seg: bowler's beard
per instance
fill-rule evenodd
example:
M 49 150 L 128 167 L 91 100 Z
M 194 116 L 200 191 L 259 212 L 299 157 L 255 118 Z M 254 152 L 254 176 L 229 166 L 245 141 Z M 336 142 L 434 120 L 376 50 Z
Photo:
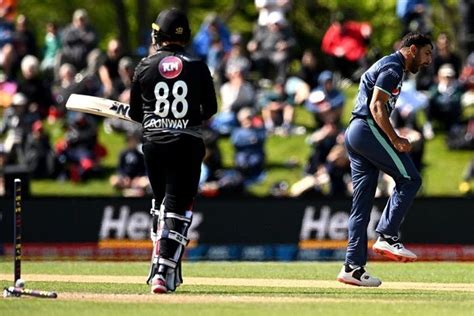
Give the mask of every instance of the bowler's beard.
M 414 74 L 415 74 L 419 71 L 421 66 L 420 59 L 421 59 L 419 55 L 415 55 L 415 56 L 410 67 L 409 66 L 409 71 Z

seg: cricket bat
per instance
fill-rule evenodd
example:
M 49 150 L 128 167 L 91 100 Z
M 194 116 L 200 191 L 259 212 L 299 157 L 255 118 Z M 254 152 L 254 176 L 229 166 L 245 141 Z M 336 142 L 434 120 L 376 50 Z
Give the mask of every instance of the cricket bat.
M 70 110 L 86 113 L 112 118 L 117 118 L 137 123 L 131 119 L 129 115 L 130 105 L 113 100 L 92 96 L 80 94 L 71 94 L 67 101 L 66 106 L 67 109 Z

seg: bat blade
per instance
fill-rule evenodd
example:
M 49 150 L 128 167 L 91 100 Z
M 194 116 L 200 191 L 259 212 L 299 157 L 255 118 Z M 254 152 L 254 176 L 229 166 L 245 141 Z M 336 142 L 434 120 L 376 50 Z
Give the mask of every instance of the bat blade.
M 130 105 L 113 100 L 92 96 L 80 94 L 71 94 L 66 104 L 66 109 L 86 113 L 112 118 L 117 118 L 129 121 L 134 122 L 129 115 Z

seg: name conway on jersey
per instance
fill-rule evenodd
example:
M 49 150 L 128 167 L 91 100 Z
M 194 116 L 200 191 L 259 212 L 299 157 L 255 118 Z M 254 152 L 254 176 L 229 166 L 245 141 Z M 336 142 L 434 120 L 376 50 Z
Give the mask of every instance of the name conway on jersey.
M 207 66 L 201 61 L 185 54 L 184 50 L 179 46 L 171 45 L 159 49 L 156 54 L 144 58 L 136 68 L 132 86 L 130 116 L 133 119 L 143 124 L 145 138 L 157 142 L 167 142 L 175 140 L 181 134 L 186 134 L 198 137 L 202 137 L 201 129 L 202 121 L 210 118 L 217 110 L 213 81 Z

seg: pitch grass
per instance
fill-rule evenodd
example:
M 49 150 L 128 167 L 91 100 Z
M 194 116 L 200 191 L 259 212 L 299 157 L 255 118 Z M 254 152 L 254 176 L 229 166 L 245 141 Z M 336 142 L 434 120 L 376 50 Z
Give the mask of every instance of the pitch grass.
M 166 301 L 139 303 L 121 301 L 113 302 L 95 302 L 34 299 L 0 299 L 0 315 L 3 315 L 138 315 L 318 315 L 473 315 L 474 305 L 474 291 L 445 291 L 423 290 L 344 287 L 340 288 L 247 286 L 229 286 L 185 285 L 188 277 L 310 280 L 334 280 L 342 263 L 299 262 L 295 263 L 279 263 L 269 262 L 253 263 L 231 262 L 186 262 L 183 267 L 185 282 L 171 297 L 199 295 L 203 296 L 203 302 L 179 304 Z M 426 263 L 422 262 L 411 264 L 383 263 L 370 263 L 368 267 L 372 273 L 387 282 L 468 283 L 474 283 L 474 263 Z M 85 275 L 142 276 L 144 280 L 148 267 L 148 262 L 62 262 L 27 262 L 22 265 L 24 274 L 45 274 L 56 275 Z M 54 289 L 61 295 L 69 292 L 82 293 L 115 294 L 140 294 L 150 296 L 148 286 L 144 284 L 80 283 L 56 282 L 38 282 L 26 280 L 27 287 L 48 290 Z M 0 274 L 12 273 L 12 264 L 10 260 L 0 262 Z M 227 303 L 206 302 L 206 297 L 229 298 Z M 250 297 L 260 298 L 258 302 L 242 302 L 237 298 Z M 310 301 L 289 303 L 291 298 Z M 1 286 L 9 286 L 11 282 L 1 281 Z M 272 299 L 267 304 L 265 298 Z

